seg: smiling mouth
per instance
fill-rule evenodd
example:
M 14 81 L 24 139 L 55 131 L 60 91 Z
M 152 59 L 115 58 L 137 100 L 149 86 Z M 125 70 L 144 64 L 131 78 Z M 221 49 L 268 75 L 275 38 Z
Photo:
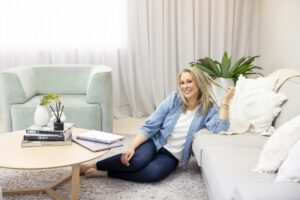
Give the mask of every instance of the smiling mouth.
M 192 92 L 191 90 L 184 90 L 184 92 L 183 90 L 184 94 L 188 94 Z

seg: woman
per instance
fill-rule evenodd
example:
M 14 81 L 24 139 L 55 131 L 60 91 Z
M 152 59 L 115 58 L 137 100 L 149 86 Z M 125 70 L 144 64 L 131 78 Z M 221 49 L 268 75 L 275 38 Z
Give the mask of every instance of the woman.
M 193 67 L 188 67 L 181 72 L 178 77 L 179 89 L 179 93 L 173 92 L 159 105 L 153 114 L 149 116 L 147 120 L 140 130 L 141 132 L 135 138 L 126 152 L 108 158 L 91 165 L 81 165 L 80 172 L 88 177 L 101 176 L 107 176 L 135 182 L 153 182 L 161 180 L 168 176 L 171 172 L 175 170 L 179 162 L 183 162 L 184 168 L 187 168 L 190 155 L 193 135 L 201 129 L 206 128 L 215 133 L 227 130 L 229 126 L 228 115 L 229 106 L 228 104 L 234 93 L 233 87 L 228 89 L 218 110 L 215 106 L 213 98 L 211 94 L 211 86 L 214 82 L 209 75 L 197 68 Z

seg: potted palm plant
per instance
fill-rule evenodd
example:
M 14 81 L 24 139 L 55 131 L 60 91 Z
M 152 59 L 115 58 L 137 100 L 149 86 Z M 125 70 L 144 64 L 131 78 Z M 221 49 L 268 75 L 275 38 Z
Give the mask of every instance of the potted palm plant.
M 233 65 L 231 62 L 231 57 L 228 56 L 227 52 L 225 52 L 222 57 L 222 61 L 220 62 L 209 57 L 201 58 L 194 62 L 190 62 L 189 65 L 197 67 L 206 72 L 214 79 L 219 78 L 228 78 L 233 80 L 234 84 L 235 84 L 237 80 L 240 75 L 243 75 L 247 77 L 248 75 L 257 74 L 262 75 L 262 74 L 254 70 L 262 70 L 262 68 L 253 64 L 254 60 L 260 56 L 254 56 L 242 57 L 236 61 Z
M 225 89 L 232 85 L 235 85 L 240 75 L 246 76 L 256 74 L 263 76 L 258 70 L 262 70 L 262 68 L 253 64 L 254 60 L 260 56 L 254 56 L 242 57 L 238 59 L 235 63 L 232 63 L 231 57 L 225 52 L 222 57 L 222 61 L 220 62 L 209 57 L 201 58 L 194 62 L 189 63 L 191 66 L 196 67 L 204 71 L 210 75 L 220 86 Z M 222 97 L 224 93 L 220 88 L 212 87 L 215 94 L 218 101 L 219 101 L 221 95 Z

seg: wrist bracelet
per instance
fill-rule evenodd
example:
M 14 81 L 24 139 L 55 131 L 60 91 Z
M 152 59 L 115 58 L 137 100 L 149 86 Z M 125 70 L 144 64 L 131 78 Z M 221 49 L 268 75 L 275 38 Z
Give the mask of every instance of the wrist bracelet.
M 224 103 L 220 105 L 220 109 L 221 108 L 229 110 L 229 104 L 226 104 Z

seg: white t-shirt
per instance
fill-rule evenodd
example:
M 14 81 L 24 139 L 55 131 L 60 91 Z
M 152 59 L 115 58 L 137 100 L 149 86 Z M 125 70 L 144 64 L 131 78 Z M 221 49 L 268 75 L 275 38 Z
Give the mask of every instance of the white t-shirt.
M 182 161 L 183 152 L 185 143 L 189 128 L 191 124 L 195 114 L 197 110 L 197 108 L 192 111 L 187 110 L 186 113 L 181 113 L 179 119 L 178 119 L 173 131 L 169 136 L 167 139 L 167 144 L 163 147 L 166 149 L 175 157 L 180 161 Z

